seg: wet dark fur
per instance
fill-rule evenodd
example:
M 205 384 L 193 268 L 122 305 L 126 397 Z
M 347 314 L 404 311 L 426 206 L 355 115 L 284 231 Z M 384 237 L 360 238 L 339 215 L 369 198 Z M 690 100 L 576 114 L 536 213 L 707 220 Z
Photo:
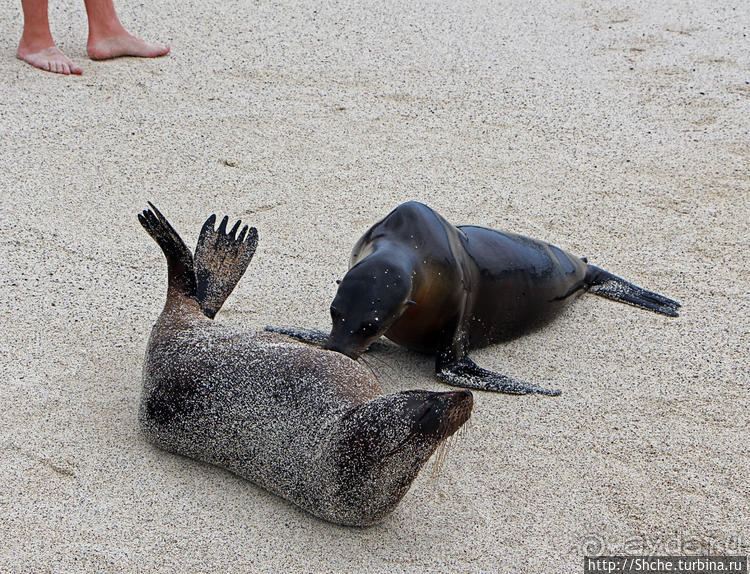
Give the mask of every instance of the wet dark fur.
M 322 346 L 356 358 L 382 335 L 412 350 L 436 355 L 436 371 L 439 378 L 451 385 L 518 394 L 529 393 L 560 394 L 480 368 L 467 356 L 470 350 L 517 337 L 546 324 L 554 318 L 575 295 L 587 290 L 598 295 L 670 316 L 677 316 L 679 303 L 636 286 L 548 243 L 519 235 L 475 226 L 455 227 L 428 206 L 413 201 L 399 206 L 365 233 L 353 249 L 349 270 L 340 283 L 331 307 L 332 329 Z M 310 332 L 270 328 L 312 342 L 321 337 Z

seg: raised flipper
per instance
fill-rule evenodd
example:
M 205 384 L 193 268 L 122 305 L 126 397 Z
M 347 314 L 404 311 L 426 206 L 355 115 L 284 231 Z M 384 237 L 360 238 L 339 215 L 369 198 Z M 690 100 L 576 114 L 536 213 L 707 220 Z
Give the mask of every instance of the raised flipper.
M 679 315 L 678 309 L 682 306 L 677 302 L 654 292 L 648 291 L 593 265 L 588 265 L 584 282 L 588 291 L 602 297 L 621 302 L 669 316 L 675 317 Z
M 229 217 L 224 217 L 217 230 L 213 230 L 217 216 L 211 214 L 202 227 L 196 247 L 194 257 L 197 286 L 197 297 L 202 310 L 207 317 L 213 318 L 237 284 L 246 270 L 256 250 L 258 237 L 257 230 L 253 227 L 244 226 L 238 235 L 235 235 L 241 223 L 239 219 L 228 233 L 226 229 Z
M 266 326 L 264 329 L 265 331 L 277 333 L 289 336 L 302 342 L 321 347 L 324 345 L 328 338 L 328 334 L 322 331 L 310 329 L 290 327 L 289 328 L 283 327 Z
M 561 394 L 560 390 L 549 389 L 516 380 L 501 374 L 481 368 L 468 357 L 464 357 L 457 362 L 450 364 L 444 364 L 437 368 L 436 372 L 437 378 L 443 382 L 452 386 L 495 392 L 520 395 L 533 393 L 551 396 L 557 396 Z
M 168 289 L 167 298 L 180 297 L 196 298 L 196 284 L 193 257 L 189 249 L 168 221 L 153 204 L 149 202 L 150 209 L 138 214 L 138 219 L 143 227 L 162 249 L 167 260 L 168 268 Z

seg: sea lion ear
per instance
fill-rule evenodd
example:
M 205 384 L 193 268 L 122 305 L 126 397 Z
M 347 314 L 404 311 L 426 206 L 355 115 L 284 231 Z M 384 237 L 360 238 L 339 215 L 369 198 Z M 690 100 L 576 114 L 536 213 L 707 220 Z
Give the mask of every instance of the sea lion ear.
M 342 282 L 342 280 L 340 279 L 338 279 L 335 281 L 337 285 L 340 285 Z
M 407 306 L 416 306 L 417 304 L 415 301 L 411 300 L 407 300 L 405 304 Z

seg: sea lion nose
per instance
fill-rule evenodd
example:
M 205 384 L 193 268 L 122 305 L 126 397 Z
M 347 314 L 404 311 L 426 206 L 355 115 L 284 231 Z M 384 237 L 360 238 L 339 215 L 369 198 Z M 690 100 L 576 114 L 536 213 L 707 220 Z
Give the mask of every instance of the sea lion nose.
M 343 354 L 352 359 L 357 360 L 363 352 L 358 349 L 349 345 L 342 344 L 342 342 L 337 340 L 330 336 L 323 346 L 325 349 Z
M 473 394 L 467 390 L 457 390 L 442 393 L 438 396 L 440 407 L 432 409 L 433 413 L 439 418 L 439 426 L 436 430 L 443 438 L 447 438 L 453 434 L 470 418 L 473 407 Z
M 408 403 L 414 417 L 413 429 L 422 434 L 446 438 L 451 435 L 462 425 L 467 421 L 470 416 L 473 406 L 473 394 L 467 390 L 457 390 L 455 391 L 429 393 L 427 396 L 421 395 L 410 397 Z

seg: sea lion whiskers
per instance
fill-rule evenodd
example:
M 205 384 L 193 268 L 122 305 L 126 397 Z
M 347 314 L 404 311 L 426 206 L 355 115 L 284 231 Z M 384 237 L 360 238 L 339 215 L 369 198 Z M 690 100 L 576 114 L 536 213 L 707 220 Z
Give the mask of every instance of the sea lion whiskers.
M 441 442 L 432 458 L 433 462 L 431 476 L 435 478 L 439 478 L 451 453 L 455 449 L 460 448 L 460 444 L 467 441 L 471 433 L 474 423 L 470 417 L 456 432 Z
M 451 436 L 441 442 L 432 458 L 433 461 L 430 476 L 434 479 L 439 479 L 444 468 L 444 462 L 447 457 L 449 452 L 453 446 L 454 442 L 458 440 L 457 434 L 452 436 Z
M 387 388 L 393 388 L 396 382 L 395 369 L 385 361 L 374 354 L 363 354 L 358 359 L 371 373 L 374 377 L 381 381 L 381 385 L 383 382 Z M 373 363 L 378 363 L 378 366 L 383 370 L 379 371 L 374 368 Z

